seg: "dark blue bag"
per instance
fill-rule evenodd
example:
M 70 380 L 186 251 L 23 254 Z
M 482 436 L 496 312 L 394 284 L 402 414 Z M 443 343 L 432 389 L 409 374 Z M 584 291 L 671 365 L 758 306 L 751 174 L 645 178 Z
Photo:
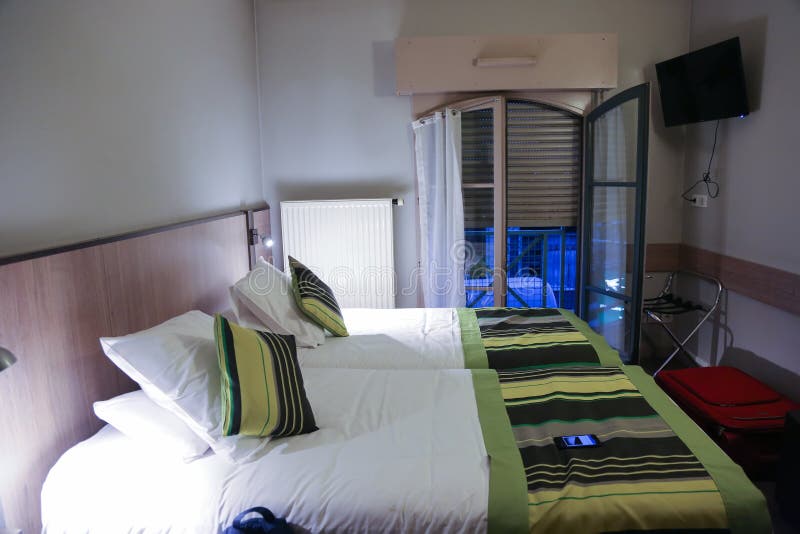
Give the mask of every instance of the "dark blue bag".
M 222 534 L 294 534 L 291 526 L 287 524 L 286 520 L 282 518 L 276 518 L 272 512 L 266 508 L 262 507 L 253 507 L 237 515 L 233 522 L 233 525 L 224 530 Z M 257 514 L 261 517 L 244 518 L 251 514 Z

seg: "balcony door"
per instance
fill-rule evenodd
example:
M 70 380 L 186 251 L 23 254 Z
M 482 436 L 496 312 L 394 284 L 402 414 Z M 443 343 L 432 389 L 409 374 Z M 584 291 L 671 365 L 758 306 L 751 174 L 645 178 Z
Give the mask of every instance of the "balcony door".
M 577 248 L 577 230 L 580 205 L 583 134 L 583 117 L 571 111 L 535 101 L 498 95 L 455 105 L 461 110 L 462 158 L 462 179 L 467 250 L 465 265 L 466 303 L 468 307 L 504 306 L 513 307 L 560 307 L 576 310 Z
M 641 323 L 642 291 L 644 260 L 644 234 L 649 114 L 649 84 L 642 84 L 617 94 L 594 109 L 586 118 L 586 149 L 583 207 L 580 315 L 617 350 L 625 361 L 634 362 L 638 359 L 638 342 Z
M 465 286 L 467 307 L 503 306 L 506 288 L 504 272 L 505 240 L 505 146 L 504 142 L 505 120 L 505 98 L 500 96 L 462 103 L 459 108 L 462 112 L 462 178 L 466 251 L 465 258 Z

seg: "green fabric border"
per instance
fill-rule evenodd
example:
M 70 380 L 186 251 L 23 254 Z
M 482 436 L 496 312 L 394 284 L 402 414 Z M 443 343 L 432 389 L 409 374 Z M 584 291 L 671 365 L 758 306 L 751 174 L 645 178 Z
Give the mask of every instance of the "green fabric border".
M 730 531 L 734 534 L 768 534 L 772 532 L 770 515 L 764 496 L 751 482 L 740 467 L 736 464 L 674 403 L 642 368 L 635 366 L 623 366 L 623 371 L 651 405 L 675 432 L 704 466 L 719 488 L 727 513 Z
M 596 332 L 584 321 L 579 318 L 571 311 L 559 308 L 558 311 L 580 332 L 588 339 L 596 351 L 602 366 L 622 366 L 622 361 L 617 351 L 610 347 L 604 337 Z
M 488 369 L 488 357 L 485 348 L 483 344 L 476 314 L 474 309 L 466 308 L 457 308 L 464 358 L 464 368 L 469 369 Z
M 488 534 L 525 533 L 529 532 L 528 491 L 524 468 L 503 400 L 498 377 L 494 370 L 484 369 L 472 369 L 472 376 L 478 414 L 489 462 Z

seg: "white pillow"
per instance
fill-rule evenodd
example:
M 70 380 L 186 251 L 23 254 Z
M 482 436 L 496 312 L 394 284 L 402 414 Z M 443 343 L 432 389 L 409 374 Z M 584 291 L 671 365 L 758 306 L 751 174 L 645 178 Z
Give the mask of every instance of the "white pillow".
M 234 285 L 231 291 L 238 319 L 246 321 L 244 311 L 249 312 L 271 332 L 284 335 L 293 335 L 299 347 L 315 347 L 325 342 L 325 334 L 322 328 L 309 320 L 296 304 L 293 293 L 291 278 L 260 258 L 255 268 Z
M 96 415 L 102 420 L 113 426 L 123 434 L 151 449 L 156 449 L 170 455 L 177 456 L 188 462 L 200 457 L 208 450 L 209 445 L 180 419 L 154 402 L 141 390 L 133 391 L 105 401 L 94 402 L 93 408 Z
M 220 391 L 220 374 L 213 334 L 213 318 L 199 311 L 191 311 L 148 330 L 117 338 L 101 338 L 101 344 L 105 353 L 119 368 L 140 385 L 149 398 L 178 417 L 199 436 L 207 442 L 215 452 L 234 462 L 245 461 L 258 452 L 267 444 L 268 439 L 248 436 L 223 436 Z
M 228 320 L 246 328 L 262 331 L 272 331 L 261 322 L 244 304 L 238 296 L 234 285 L 229 288 L 230 297 L 232 305 L 232 309 L 224 311 L 222 314 Z

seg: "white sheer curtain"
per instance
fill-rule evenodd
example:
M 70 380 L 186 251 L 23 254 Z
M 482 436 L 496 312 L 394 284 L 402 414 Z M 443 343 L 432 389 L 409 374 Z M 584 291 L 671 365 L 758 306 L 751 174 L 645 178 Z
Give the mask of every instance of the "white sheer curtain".
M 464 268 L 464 220 L 461 173 L 461 113 L 455 110 L 448 109 L 443 113 L 413 123 L 419 200 L 421 251 L 421 282 L 424 307 L 465 307 Z

